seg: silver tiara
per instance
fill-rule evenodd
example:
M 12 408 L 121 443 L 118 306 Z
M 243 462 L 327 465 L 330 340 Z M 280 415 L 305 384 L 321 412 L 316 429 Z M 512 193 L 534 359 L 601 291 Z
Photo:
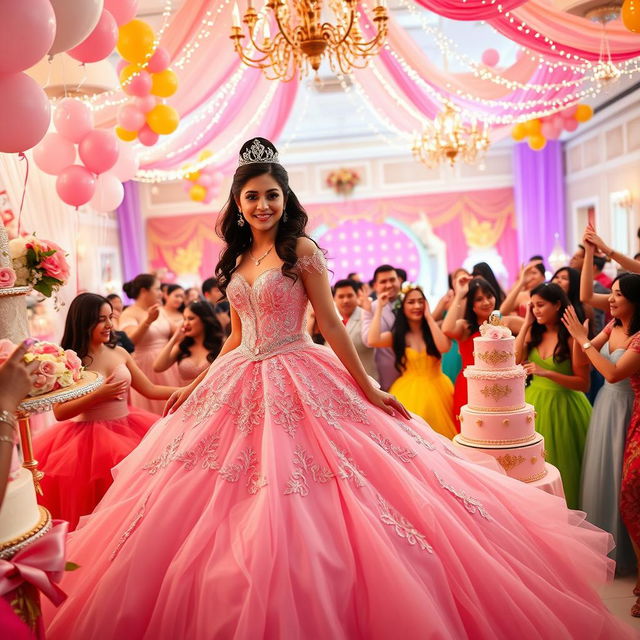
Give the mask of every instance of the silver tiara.
M 243 165 L 255 163 L 279 163 L 279 158 L 277 152 L 261 143 L 259 139 L 254 139 L 249 149 L 248 149 L 240 154 L 239 165 Z

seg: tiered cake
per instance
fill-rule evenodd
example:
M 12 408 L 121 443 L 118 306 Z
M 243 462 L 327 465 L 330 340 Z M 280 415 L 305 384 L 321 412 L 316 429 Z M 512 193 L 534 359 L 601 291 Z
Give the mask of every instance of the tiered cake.
M 539 480 L 546 475 L 544 444 L 543 436 L 535 432 L 535 411 L 532 405 L 525 403 L 524 397 L 526 373 L 522 366 L 515 364 L 515 340 L 509 328 L 501 324 L 498 315 L 492 315 L 491 320 L 480 327 L 481 336 L 474 338 L 474 365 L 468 366 L 462 374 L 467 378 L 468 394 L 468 403 L 462 407 L 460 413 L 461 433 L 453 439 L 459 445 L 472 448 L 493 456 L 510 477 L 526 482 Z

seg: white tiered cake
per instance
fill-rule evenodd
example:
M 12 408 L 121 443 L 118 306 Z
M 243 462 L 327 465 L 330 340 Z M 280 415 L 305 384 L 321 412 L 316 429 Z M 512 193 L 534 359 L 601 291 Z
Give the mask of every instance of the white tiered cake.
M 459 445 L 472 448 L 493 456 L 510 477 L 526 482 L 534 482 L 546 476 L 544 437 L 535 431 L 535 411 L 532 405 L 525 403 L 524 395 L 526 374 L 522 366 L 515 364 L 515 340 L 507 326 L 500 325 L 499 316 L 492 316 L 491 323 L 485 323 L 480 329 L 481 336 L 474 339 L 474 352 L 475 364 L 467 367 L 462 374 L 467 378 L 468 394 L 468 403 L 462 407 L 460 413 L 461 433 L 453 439 Z

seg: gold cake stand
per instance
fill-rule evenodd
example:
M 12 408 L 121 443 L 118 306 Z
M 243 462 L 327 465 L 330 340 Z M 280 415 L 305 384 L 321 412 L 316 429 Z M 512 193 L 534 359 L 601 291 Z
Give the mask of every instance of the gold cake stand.
M 36 492 L 42 496 L 40 480 L 44 477 L 44 473 L 38 469 L 38 461 L 34 459 L 30 425 L 30 416 L 51 410 L 55 404 L 71 401 L 93 392 L 103 384 L 104 380 L 103 376 L 95 372 L 86 370 L 81 373 L 81 378 L 77 383 L 62 389 L 26 399 L 18 407 L 16 414 L 19 424 L 20 437 L 23 455 L 23 467 L 29 470 L 32 474 Z

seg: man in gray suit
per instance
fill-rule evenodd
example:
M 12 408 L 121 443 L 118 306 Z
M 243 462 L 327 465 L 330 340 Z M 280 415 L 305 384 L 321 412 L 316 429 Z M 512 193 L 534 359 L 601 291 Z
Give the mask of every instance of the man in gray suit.
M 374 349 L 367 346 L 362 342 L 361 331 L 362 310 L 357 303 L 357 295 L 358 283 L 352 280 L 339 280 L 334 287 L 334 301 L 337 309 L 367 374 L 379 382 L 378 372 L 375 361 Z

